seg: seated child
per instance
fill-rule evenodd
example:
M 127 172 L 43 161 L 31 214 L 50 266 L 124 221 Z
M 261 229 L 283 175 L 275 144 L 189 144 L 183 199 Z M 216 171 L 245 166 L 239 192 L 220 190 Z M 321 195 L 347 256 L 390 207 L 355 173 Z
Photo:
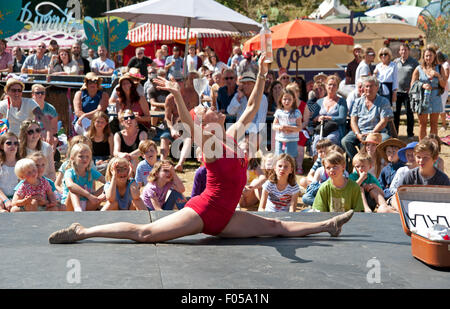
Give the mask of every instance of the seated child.
M 142 191 L 141 198 L 149 210 L 173 210 L 175 206 L 179 209 L 183 208 L 186 202 L 186 200 L 183 195 L 185 188 L 181 180 L 176 173 L 172 164 L 167 160 L 162 160 L 157 162 L 156 162 L 148 178 L 148 182 Z
M 138 148 L 141 154 L 144 159 L 137 166 L 136 171 L 136 175 L 135 179 L 140 188 L 144 187 L 147 183 L 147 179 L 151 171 L 157 160 L 158 151 L 157 146 L 155 142 L 151 140 L 145 140 L 141 141 Z
M 262 186 L 263 189 L 258 211 L 279 212 L 295 212 L 296 210 L 298 197 L 300 189 L 296 181 L 296 161 L 289 154 L 280 154 L 277 158 L 273 167 L 273 171 L 269 176 L 268 180 Z
M 409 170 L 404 177 L 400 185 L 435 185 L 450 186 L 450 181 L 447 175 L 435 167 L 434 164 L 439 155 L 439 149 L 436 143 L 432 139 L 424 137 L 414 148 L 414 154 L 418 167 Z
M 377 178 L 378 178 L 380 174 L 382 169 L 386 164 L 382 156 L 378 150 L 377 152 L 377 146 L 382 143 L 382 135 L 379 133 L 369 133 L 366 137 L 364 141 L 361 142 L 362 146 L 360 151 L 363 153 L 367 153 L 371 159 L 371 168 L 368 172 Z
M 323 165 L 315 171 L 313 181 L 306 189 L 306 193 L 302 196 L 302 200 L 305 205 L 312 206 L 316 195 L 319 189 L 320 185 L 328 179 L 328 176 Z M 327 148 L 326 153 L 336 151 L 345 156 L 345 151 L 337 145 L 334 144 Z M 344 171 L 344 175 L 347 179 L 349 175 L 347 171 Z
M 201 166 L 196 170 L 193 182 L 193 186 L 191 194 L 191 198 L 201 194 L 205 189 L 206 188 L 207 174 L 206 166 L 203 164 L 202 157 L 202 152 L 199 146 L 196 149 L 196 155 L 197 161 L 201 163 Z
M 322 212 L 344 212 L 352 209 L 355 211 L 364 211 L 364 206 L 359 185 L 354 181 L 343 176 L 346 168 L 345 156 L 338 152 L 329 152 L 323 160 L 323 164 L 328 175 L 329 179 L 320 186 L 313 204 L 313 209 Z
M 264 183 L 266 182 L 271 171 L 273 170 L 274 158 L 275 157 L 273 153 L 267 153 L 261 160 L 261 166 L 257 165 L 257 172 L 255 172 L 255 176 L 252 180 L 248 182 L 244 189 L 239 203 L 240 207 L 248 207 L 253 206 L 260 201 Z M 251 162 L 256 159 L 250 159 L 250 163 Z
M 68 166 L 64 174 L 62 203 L 66 205 L 67 209 L 72 209 L 77 212 L 89 210 L 97 210 L 105 199 L 103 192 L 103 186 L 97 190 L 95 190 L 95 180 L 105 184 L 105 177 L 93 167 L 92 154 L 91 148 L 87 144 L 79 143 L 73 146 L 70 153 Z M 67 203 L 69 201 L 70 201 L 71 208 Z
M 396 192 L 398 188 L 404 177 L 409 170 L 417 167 L 417 165 L 414 154 L 414 149 L 418 142 L 412 142 L 405 147 L 400 149 L 398 152 L 399 159 L 403 162 L 405 162 L 406 166 L 399 168 L 396 173 L 394 178 L 391 183 L 389 190 L 392 195 L 391 199 Z M 389 198 L 388 203 L 391 202 Z
M 60 203 L 62 195 L 57 191 L 55 184 L 52 180 L 44 176 L 46 170 L 46 166 L 48 163 L 47 159 L 43 153 L 39 151 L 38 151 L 26 157 L 36 162 L 35 163 L 37 168 L 38 176 L 43 178 L 48 181 L 55 195 L 57 203 L 56 202 L 57 205 L 53 207 L 47 207 L 46 211 L 61 211 L 66 210 L 65 206 Z M 23 182 L 23 180 L 15 187 L 14 191 L 17 191 L 19 187 Z
M 442 143 L 440 137 L 437 135 L 432 133 L 426 136 L 427 137 L 431 139 L 431 140 L 436 142 L 438 146 L 438 150 L 440 154 L 441 151 L 441 145 Z M 445 173 L 445 170 L 444 161 L 439 155 L 434 164 L 434 165 L 436 168 Z
M 377 148 L 378 150 L 384 158 L 387 164 L 381 171 L 380 175 L 378 179 L 384 192 L 384 197 L 386 200 L 392 196 L 392 194 L 389 189 L 392 181 L 398 169 L 406 165 L 398 158 L 398 150 L 406 146 L 407 144 L 395 138 L 391 138 L 381 143 Z
M 353 167 L 357 170 L 349 175 L 349 179 L 353 180 L 360 186 L 361 190 L 362 198 L 365 212 L 374 212 L 378 204 L 378 212 L 389 212 L 389 208 L 384 197 L 384 193 L 379 182 L 376 177 L 372 175 L 369 171 L 371 168 L 371 157 L 367 154 L 359 152 L 353 159 Z
M 399 187 L 403 185 L 431 185 L 450 186 L 450 181 L 448 176 L 433 165 L 439 156 L 438 145 L 432 139 L 425 137 L 414 147 L 414 154 L 418 167 L 409 170 L 404 176 Z M 396 199 L 392 199 L 392 205 L 398 212 L 399 208 Z
M 12 202 L 12 207 L 10 212 L 31 211 L 45 210 L 57 206 L 56 197 L 48 181 L 44 178 L 38 176 L 37 166 L 33 160 L 27 158 L 17 161 L 15 168 L 15 172 L 18 178 L 25 181 L 18 187 L 18 189 L 14 194 Z
M 330 140 L 326 139 L 319 140 L 316 146 L 318 157 L 311 168 L 306 177 L 301 178 L 300 182 L 300 186 L 306 189 L 310 183 L 311 184 L 314 180 L 314 176 L 315 172 L 318 168 L 322 166 L 322 160 L 325 156 L 327 152 L 327 148 L 333 145 L 333 144 Z
M 102 207 L 101 211 L 112 210 L 148 210 L 140 197 L 139 187 L 134 179 L 131 177 L 132 173 L 132 167 L 129 161 L 124 158 L 113 157 L 110 161 L 106 170 L 106 182 L 104 186 L 104 190 L 106 198 L 106 204 Z

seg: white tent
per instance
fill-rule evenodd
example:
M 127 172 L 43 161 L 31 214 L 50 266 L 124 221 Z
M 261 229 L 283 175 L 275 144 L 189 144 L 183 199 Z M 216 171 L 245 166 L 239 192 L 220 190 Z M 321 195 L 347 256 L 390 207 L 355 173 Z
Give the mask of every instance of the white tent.
M 320 4 L 319 8 L 309 15 L 310 18 L 321 19 L 321 18 L 325 18 L 329 16 L 342 15 L 350 15 L 351 11 L 344 5 L 341 4 L 339 0 L 325 0 Z
M 364 12 L 368 16 L 374 17 L 378 16 L 383 17 L 395 16 L 405 20 L 409 24 L 413 26 L 417 26 L 418 18 L 420 14 L 424 9 L 420 7 L 405 5 L 394 5 L 392 6 L 388 6 L 374 9 Z

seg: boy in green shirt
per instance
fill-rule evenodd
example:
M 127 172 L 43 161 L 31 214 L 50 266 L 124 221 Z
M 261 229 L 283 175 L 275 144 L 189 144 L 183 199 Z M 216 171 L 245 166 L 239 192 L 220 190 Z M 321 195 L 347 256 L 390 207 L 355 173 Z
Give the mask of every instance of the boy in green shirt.
M 380 184 L 376 177 L 372 175 L 369 171 L 372 166 L 372 162 L 371 157 L 367 154 L 359 152 L 353 159 L 353 167 L 357 170 L 349 175 L 349 179 L 355 181 L 360 187 L 361 194 L 365 212 L 374 212 L 378 204 L 378 212 L 387 212 L 388 206 L 384 197 L 384 193 Z
M 313 205 L 313 209 L 323 212 L 344 212 L 352 209 L 355 211 L 364 211 L 364 206 L 359 185 L 353 180 L 345 178 L 344 173 L 346 164 L 344 156 L 338 152 L 330 152 L 323 160 L 323 164 L 328 175 L 329 179 L 321 185 L 314 201 Z

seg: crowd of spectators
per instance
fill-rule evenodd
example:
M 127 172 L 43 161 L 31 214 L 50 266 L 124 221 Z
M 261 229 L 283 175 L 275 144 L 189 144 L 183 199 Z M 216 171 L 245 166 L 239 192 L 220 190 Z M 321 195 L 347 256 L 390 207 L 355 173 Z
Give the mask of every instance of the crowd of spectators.
M 243 52 L 239 46 L 234 47 L 229 59 L 221 59 L 210 46 L 199 51 L 195 46 L 189 46 L 186 64 L 179 47 L 175 46 L 169 55 L 167 45 L 158 49 L 154 59 L 145 55 L 145 48 L 139 47 L 119 76 L 117 85 L 110 94 L 102 88 L 103 77 L 117 74 L 118 70 L 104 45 L 90 51 L 88 59 L 81 56 L 81 45 L 77 43 L 69 49 L 59 48 L 55 40 L 48 47 L 42 41 L 27 58 L 17 46 L 9 53 L 5 51 L 7 42 L 3 40 L 0 44 L 0 72 L 54 75 L 84 75 L 83 85 L 73 99 L 74 120 L 73 129 L 78 136 L 71 137 L 64 162 L 57 154 L 58 139 L 57 132 L 58 114 L 55 108 L 45 100 L 46 88 L 38 83 L 32 87 L 32 99 L 21 96 L 26 86 L 20 81 L 12 78 L 6 82 L 4 98 L 0 102 L 0 117 L 8 120 L 8 132 L 0 137 L 0 171 L 9 182 L 0 181 L 0 211 L 71 210 L 163 209 L 182 208 L 185 202 L 184 187 L 177 174 L 182 172 L 186 161 L 195 150 L 194 136 L 187 134 L 172 94 L 157 87 L 156 79 L 167 79 L 177 84 L 188 110 L 192 111 L 199 105 L 220 111 L 231 124 L 243 116 L 258 77 L 258 53 Z M 264 78 L 266 83 L 258 112 L 246 130 L 245 140 L 238 142 L 251 158 L 262 157 L 264 164 L 255 161 L 249 170 L 255 173 L 256 183 L 249 179 L 246 191 L 252 192 L 252 201 L 261 203 L 260 210 L 283 211 L 295 210 L 290 201 L 282 206 L 278 204 L 287 195 L 296 200 L 303 187 L 311 198 L 306 204 L 319 211 L 342 211 L 351 208 L 362 211 L 394 212 L 398 210 L 387 193 L 398 169 L 408 165 L 415 173 L 404 177 L 410 182 L 426 182 L 430 184 L 449 184 L 443 170 L 424 167 L 418 161 L 428 159 L 438 161 L 438 120 L 443 118 L 442 127 L 446 128 L 444 108 L 448 92 L 449 67 L 447 56 L 431 45 L 424 48 L 420 62 L 409 56 L 409 45 L 403 44 L 396 59 L 388 46 L 378 50 L 379 62 L 375 65 L 377 55 L 373 48 L 355 45 L 353 51 L 354 59 L 348 64 L 343 82 L 338 75 L 317 74 L 308 93 L 305 79 L 280 68 L 278 72 L 270 71 Z M 402 108 L 406 108 L 408 143 L 414 140 L 414 112 L 419 116 L 419 144 L 412 146 L 397 139 Z M 413 151 L 419 167 L 410 159 L 406 161 L 397 155 L 403 149 Z M 315 163 L 311 172 L 305 173 L 303 165 L 304 154 L 309 154 Z M 345 98 L 339 91 L 341 84 L 354 85 L 354 90 Z M 198 79 L 206 79 L 206 89 L 201 93 L 197 92 L 195 84 Z M 47 182 L 51 189 L 33 193 L 36 186 Z M 46 161 L 45 168 L 40 171 L 39 156 L 31 157 L 37 151 Z M 368 152 L 366 146 L 374 143 L 378 149 L 375 155 Z M 410 101 L 412 91 L 418 91 L 420 100 Z M 302 176 L 300 186 L 287 175 Z M 380 162 L 379 173 L 373 174 L 374 162 Z M 337 192 L 336 188 L 346 187 L 349 182 L 348 192 Z M 344 203 L 331 205 L 338 195 Z M 439 178 L 435 182 L 426 177 L 430 175 Z M 110 117 L 109 110 L 114 110 L 117 117 Z M 196 179 L 195 183 L 206 183 L 205 179 Z M 280 190 L 280 179 L 286 191 Z M 267 152 L 277 157 L 268 159 Z M 281 171 L 284 167 L 287 173 L 285 178 Z M 430 134 L 426 133 L 430 119 Z M 21 179 L 22 186 L 14 190 Z M 178 161 L 172 165 L 170 157 Z M 198 177 L 207 177 L 204 171 Z

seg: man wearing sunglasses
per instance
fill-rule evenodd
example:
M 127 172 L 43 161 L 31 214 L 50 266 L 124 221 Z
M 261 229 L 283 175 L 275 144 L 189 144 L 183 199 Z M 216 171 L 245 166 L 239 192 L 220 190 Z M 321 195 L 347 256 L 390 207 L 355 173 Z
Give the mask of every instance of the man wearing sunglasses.
M 145 50 L 146 49 L 142 47 L 138 47 L 136 50 L 136 55 L 130 59 L 130 60 L 127 65 L 129 69 L 134 67 L 139 69 L 141 74 L 146 78 L 140 82 L 143 86 L 148 77 L 148 66 L 156 66 L 156 63 L 153 63 L 153 60 L 144 54 Z
M 47 74 L 48 72 L 48 68 L 51 59 L 46 54 L 45 56 L 46 50 L 46 43 L 42 42 L 38 44 L 36 53 L 31 55 L 27 57 L 21 69 L 21 73 L 29 73 L 29 68 L 32 67 L 32 74 Z
M 7 118 L 9 123 L 9 130 L 18 136 L 19 136 L 21 123 L 28 119 L 35 119 L 39 122 L 43 122 L 44 128 L 50 128 L 50 123 L 47 117 L 45 117 L 38 104 L 32 98 L 23 98 L 22 95 L 24 89 L 24 85 L 21 81 L 14 79 L 9 79 L 7 82 L 5 87 L 6 99 L 0 102 L 0 118 Z
M 223 79 L 225 83 L 225 86 L 219 88 L 216 102 L 215 107 L 218 111 L 222 113 L 226 113 L 226 110 L 232 99 L 236 93 L 238 89 L 236 72 L 232 69 L 226 69 L 223 73 Z

